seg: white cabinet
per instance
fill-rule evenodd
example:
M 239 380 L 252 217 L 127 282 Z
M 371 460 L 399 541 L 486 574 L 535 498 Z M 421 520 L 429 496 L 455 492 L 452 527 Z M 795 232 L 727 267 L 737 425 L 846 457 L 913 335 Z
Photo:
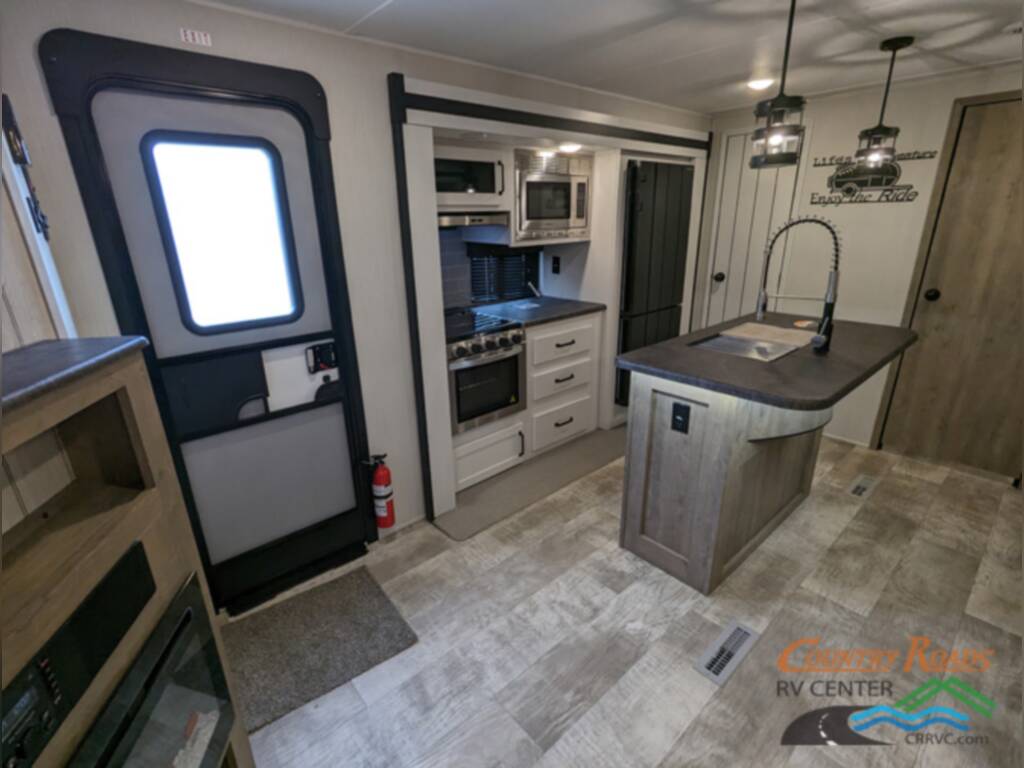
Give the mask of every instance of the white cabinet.
M 435 170 L 435 186 L 439 211 L 469 211 L 480 209 L 511 210 L 514 197 L 512 174 L 512 150 L 440 145 L 434 148 Z
M 503 471 L 523 461 L 527 454 L 527 437 L 523 421 L 519 420 L 482 436 L 457 445 L 455 451 L 456 491 L 460 491 Z
M 574 318 L 528 327 L 526 333 L 527 352 L 530 362 L 528 373 L 528 395 L 530 423 L 531 453 L 537 454 L 596 428 L 598 399 L 597 388 L 602 313 L 598 312 Z
M 540 411 L 532 416 L 533 428 L 533 449 L 537 452 L 594 429 L 596 416 L 596 400 L 588 393 L 578 399 Z

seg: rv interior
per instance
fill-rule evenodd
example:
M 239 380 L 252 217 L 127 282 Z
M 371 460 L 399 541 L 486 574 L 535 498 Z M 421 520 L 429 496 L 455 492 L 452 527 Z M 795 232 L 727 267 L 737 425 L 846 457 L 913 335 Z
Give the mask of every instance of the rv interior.
M 0 11 L 2 93 L 2 501 L 0 766 L 612 768 L 1022 765 L 1022 545 L 1024 229 L 1021 6 L 1016 0 L 778 0 L 591 2 L 392 0 L 2 0 Z

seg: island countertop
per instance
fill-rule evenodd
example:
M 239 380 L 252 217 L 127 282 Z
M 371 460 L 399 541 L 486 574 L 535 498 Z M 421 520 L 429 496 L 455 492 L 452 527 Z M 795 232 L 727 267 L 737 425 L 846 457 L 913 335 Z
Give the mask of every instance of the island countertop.
M 615 362 L 619 368 L 680 382 L 766 404 L 794 410 L 821 410 L 832 406 L 916 341 L 917 333 L 906 328 L 842 320 L 835 322 L 830 351 L 825 356 L 814 353 L 809 344 L 772 362 L 766 362 L 693 346 L 730 328 L 755 319 L 751 314 L 620 355 Z M 789 314 L 767 313 L 764 323 L 792 329 L 795 321 L 813 319 Z

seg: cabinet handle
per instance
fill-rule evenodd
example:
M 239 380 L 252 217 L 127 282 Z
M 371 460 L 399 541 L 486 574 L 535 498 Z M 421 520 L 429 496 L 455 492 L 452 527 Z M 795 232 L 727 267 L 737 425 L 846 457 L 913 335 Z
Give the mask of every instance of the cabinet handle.
M 572 373 L 567 376 L 562 378 L 555 378 L 554 383 L 558 384 L 566 382 L 571 380 L 575 378 L 575 374 Z
M 520 446 L 519 458 L 525 455 L 525 438 L 524 434 L 521 430 L 517 432 L 520 439 L 521 448 Z
M 568 419 L 562 422 L 555 422 L 554 425 L 556 428 L 560 428 L 566 426 L 574 421 L 574 417 L 569 417 Z
M 576 339 L 572 339 L 568 341 L 563 343 L 555 343 L 555 348 L 563 348 L 571 346 L 576 343 Z

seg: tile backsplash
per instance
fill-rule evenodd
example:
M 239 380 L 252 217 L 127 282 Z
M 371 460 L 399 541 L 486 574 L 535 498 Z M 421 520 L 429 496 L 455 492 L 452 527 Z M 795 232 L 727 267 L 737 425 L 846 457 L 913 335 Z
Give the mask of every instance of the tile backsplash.
M 445 308 L 469 306 L 472 302 L 471 275 L 471 266 L 466 244 L 462 239 L 460 229 L 441 229 L 440 234 L 440 244 L 443 298 Z

